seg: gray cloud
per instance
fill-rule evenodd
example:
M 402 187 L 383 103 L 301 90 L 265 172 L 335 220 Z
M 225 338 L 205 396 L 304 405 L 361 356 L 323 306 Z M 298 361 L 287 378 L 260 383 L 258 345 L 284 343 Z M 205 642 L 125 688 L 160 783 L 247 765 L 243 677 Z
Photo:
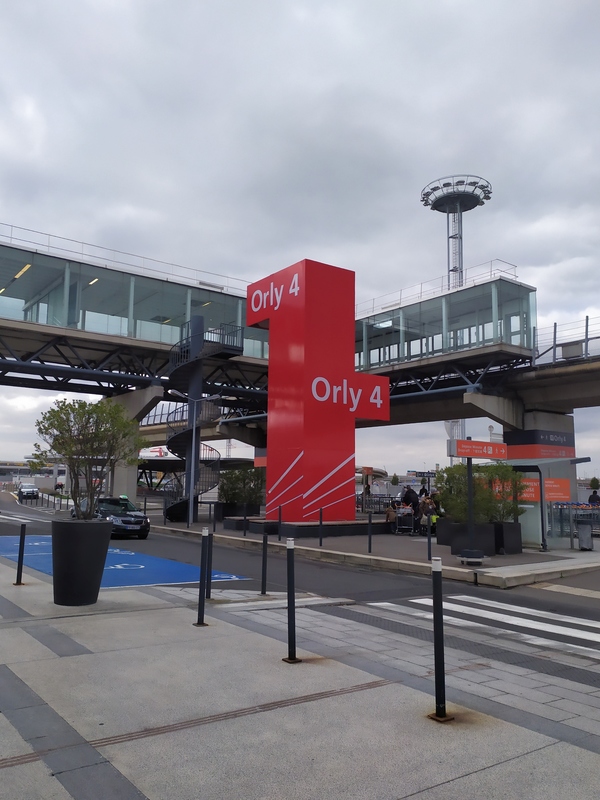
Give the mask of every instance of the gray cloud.
M 489 178 L 495 188 L 491 202 L 465 216 L 464 245 L 466 266 L 502 259 L 517 265 L 519 278 L 538 287 L 539 318 L 546 323 L 600 315 L 596 291 L 600 228 L 598 129 L 600 64 L 597 43 L 600 7 L 590 0 L 518 2 L 514 0 L 439 0 L 434 4 L 410 0 L 309 0 L 200 3 L 180 0 L 174 6 L 161 0 L 29 0 L 5 5 L 0 40 L 0 221 L 252 280 L 306 256 L 356 270 L 358 299 L 367 299 L 443 275 L 446 268 L 445 218 L 420 207 L 419 194 L 425 184 L 444 175 L 467 171 Z M 408 441 L 423 449 L 424 429 L 402 430 L 403 446 L 394 452 L 396 472 L 409 465 Z M 426 437 L 431 462 L 443 460 L 437 435 Z

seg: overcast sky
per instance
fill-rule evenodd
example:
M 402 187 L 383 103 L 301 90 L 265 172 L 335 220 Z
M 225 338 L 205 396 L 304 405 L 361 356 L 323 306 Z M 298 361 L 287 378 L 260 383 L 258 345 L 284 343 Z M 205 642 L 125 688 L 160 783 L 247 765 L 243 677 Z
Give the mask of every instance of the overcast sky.
M 595 0 L 111 0 L 23 0 L 2 3 L 0 14 L 0 221 L 252 281 L 306 257 L 355 270 L 358 300 L 366 300 L 446 273 L 445 217 L 420 206 L 420 189 L 441 176 L 467 172 L 487 178 L 494 188 L 491 202 L 464 217 L 464 267 L 500 259 L 516 265 L 518 278 L 538 288 L 538 326 L 599 316 L 600 160 L 598 156 L 600 115 L 600 4 Z M 357 461 L 398 472 L 447 464 L 444 425 L 440 423 L 357 433 Z M 0 400 L 0 459 L 20 459 L 33 449 L 35 418 L 55 399 L 48 393 L 3 389 Z M 576 412 L 578 455 L 595 459 L 579 473 L 600 474 L 599 411 Z M 467 422 L 467 433 L 485 439 L 489 421 Z

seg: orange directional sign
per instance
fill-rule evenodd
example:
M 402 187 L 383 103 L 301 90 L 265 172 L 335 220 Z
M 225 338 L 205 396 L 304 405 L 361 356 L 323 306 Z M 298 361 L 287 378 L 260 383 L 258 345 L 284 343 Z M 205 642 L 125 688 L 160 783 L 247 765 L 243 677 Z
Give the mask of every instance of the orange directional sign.
M 448 456 L 457 457 L 494 459 L 498 460 L 507 458 L 507 447 L 504 443 L 467 440 L 450 440 L 448 443 Z

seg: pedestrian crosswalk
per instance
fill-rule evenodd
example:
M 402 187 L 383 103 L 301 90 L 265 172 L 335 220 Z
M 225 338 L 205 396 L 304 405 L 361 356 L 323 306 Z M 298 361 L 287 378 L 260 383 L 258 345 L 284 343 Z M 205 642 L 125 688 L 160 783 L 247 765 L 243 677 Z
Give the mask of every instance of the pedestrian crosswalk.
M 589 620 L 466 595 L 453 595 L 443 598 L 444 628 L 466 628 L 499 637 L 536 646 L 585 656 L 591 659 L 600 661 L 600 621 Z M 412 598 L 401 604 L 387 602 L 369 603 L 369 605 L 412 619 L 432 620 L 432 598 Z

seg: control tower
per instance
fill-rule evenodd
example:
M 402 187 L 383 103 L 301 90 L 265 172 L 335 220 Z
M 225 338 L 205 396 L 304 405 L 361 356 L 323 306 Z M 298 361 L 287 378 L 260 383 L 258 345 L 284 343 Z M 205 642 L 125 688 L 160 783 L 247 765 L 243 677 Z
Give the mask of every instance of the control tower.
M 462 218 L 463 212 L 468 211 L 478 206 L 482 206 L 487 201 L 491 199 L 492 189 L 491 185 L 488 181 L 477 176 L 464 174 L 444 177 L 430 183 L 421 191 L 421 201 L 424 206 L 447 215 L 448 289 L 457 288 L 463 286 L 463 251 Z

